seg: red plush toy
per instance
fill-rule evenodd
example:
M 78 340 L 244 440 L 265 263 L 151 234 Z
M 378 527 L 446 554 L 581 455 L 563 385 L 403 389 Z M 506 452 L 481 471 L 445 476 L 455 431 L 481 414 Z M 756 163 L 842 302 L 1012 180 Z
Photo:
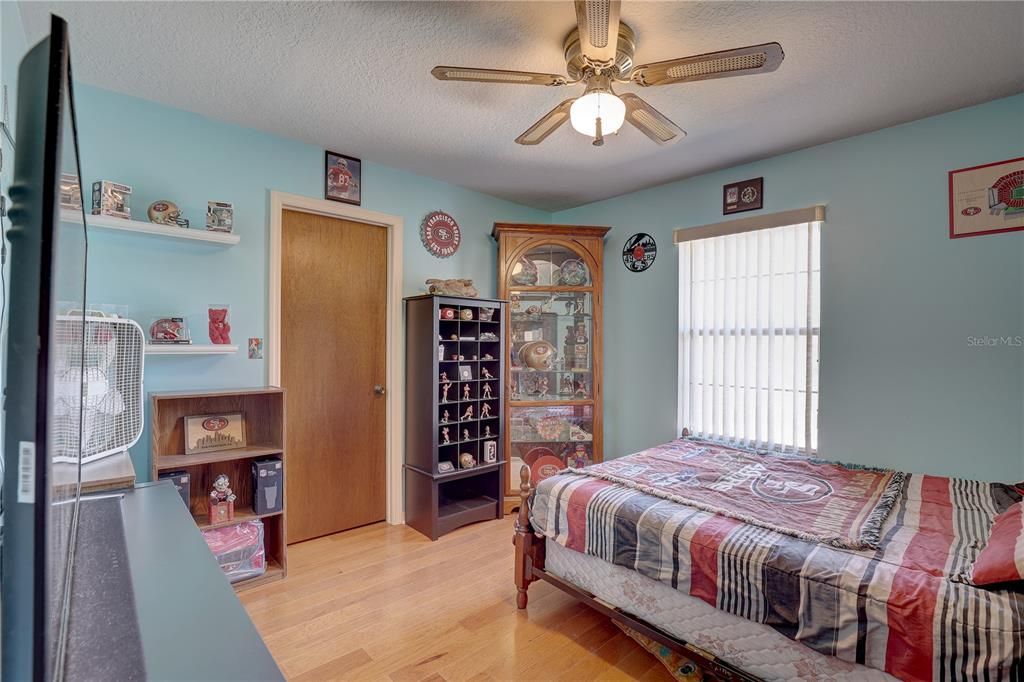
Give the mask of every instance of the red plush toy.
M 209 324 L 209 333 L 210 339 L 213 344 L 222 344 L 227 345 L 231 343 L 230 336 L 231 327 L 227 320 L 228 312 L 228 308 L 208 308 Z

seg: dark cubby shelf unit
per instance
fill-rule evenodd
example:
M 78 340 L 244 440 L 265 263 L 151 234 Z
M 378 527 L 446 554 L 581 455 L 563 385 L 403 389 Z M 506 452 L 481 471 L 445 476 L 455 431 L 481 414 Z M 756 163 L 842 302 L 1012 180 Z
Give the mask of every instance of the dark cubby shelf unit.
M 406 298 L 406 442 L 405 469 L 406 523 L 432 539 L 469 523 L 502 517 L 504 510 L 502 475 L 504 461 L 505 410 L 504 363 L 506 355 L 504 325 L 506 305 L 504 300 L 425 295 Z M 469 453 L 476 461 L 472 467 L 462 467 L 459 456 Z M 447 401 L 443 401 L 443 371 L 451 384 Z M 455 309 L 456 320 L 441 319 L 442 309 Z M 494 310 L 490 321 L 479 319 L 479 311 L 485 308 Z M 458 367 L 469 366 L 472 378 L 461 379 Z M 461 320 L 461 310 L 472 309 L 472 320 Z M 485 403 L 490 407 L 490 417 L 480 418 L 480 412 Z M 497 339 L 479 341 L 480 334 L 493 333 Z M 487 447 L 493 448 L 494 461 L 485 461 Z M 483 398 L 484 384 L 491 384 L 491 397 Z M 450 443 L 443 443 L 443 429 L 448 427 Z M 473 409 L 472 419 L 462 419 L 470 405 Z M 484 368 L 492 375 L 489 379 L 480 377 Z M 451 465 L 451 470 L 441 471 L 442 462 Z M 444 410 L 449 412 L 447 423 L 442 421 Z M 466 386 L 469 390 L 469 399 L 463 399 Z M 469 439 L 463 439 L 463 430 L 469 431 Z M 490 428 L 490 436 L 484 436 L 486 426 Z M 465 359 L 451 359 L 461 354 Z

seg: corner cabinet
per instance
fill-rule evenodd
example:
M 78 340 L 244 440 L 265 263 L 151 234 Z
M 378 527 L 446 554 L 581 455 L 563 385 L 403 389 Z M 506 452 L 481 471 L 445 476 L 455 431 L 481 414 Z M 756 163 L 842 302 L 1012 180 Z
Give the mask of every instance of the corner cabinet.
M 603 246 L 608 227 L 495 223 L 492 235 L 499 245 L 498 270 L 498 297 L 509 301 L 504 343 L 509 353 L 505 373 L 505 428 L 504 435 L 506 512 L 516 505 L 521 465 L 529 465 L 533 484 L 567 467 L 575 468 L 602 461 L 602 362 Z
M 504 333 L 505 303 L 501 300 L 427 295 L 406 298 L 406 414 L 405 501 L 406 523 L 433 540 L 467 523 L 503 517 L 504 413 Z

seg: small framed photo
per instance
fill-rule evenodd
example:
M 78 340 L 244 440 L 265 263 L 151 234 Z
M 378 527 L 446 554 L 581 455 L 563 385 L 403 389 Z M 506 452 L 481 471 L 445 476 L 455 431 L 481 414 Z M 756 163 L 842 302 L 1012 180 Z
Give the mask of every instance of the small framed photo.
M 325 151 L 325 198 L 331 200 L 357 205 L 361 205 L 361 161 L 355 158 L 329 151 Z
M 459 365 L 459 376 L 460 380 L 467 381 L 473 380 L 472 371 L 471 366 L 465 365 Z
M 246 444 L 244 417 L 242 413 L 229 413 L 231 414 L 190 416 L 185 416 L 185 453 L 189 454 L 245 448 Z
M 746 211 L 757 210 L 763 208 L 763 177 L 760 177 L 724 185 L 723 190 L 723 215 L 727 215 Z
M 483 458 L 485 463 L 495 463 L 497 460 L 497 441 L 485 441 L 484 443 Z
M 454 466 L 452 462 L 446 461 L 440 461 L 438 464 L 438 473 L 450 473 L 454 471 Z

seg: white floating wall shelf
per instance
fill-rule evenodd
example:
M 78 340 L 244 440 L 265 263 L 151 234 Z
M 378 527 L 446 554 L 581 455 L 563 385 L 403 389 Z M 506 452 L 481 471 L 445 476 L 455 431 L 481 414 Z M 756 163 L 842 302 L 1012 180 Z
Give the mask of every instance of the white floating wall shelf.
M 235 353 L 239 350 L 237 345 L 191 344 L 147 344 L 145 347 L 145 356 L 168 355 L 184 356 L 203 355 L 226 355 Z
M 228 246 L 240 243 L 240 238 L 238 234 L 187 228 L 171 227 L 149 222 L 124 219 L 101 215 L 87 215 L 86 221 L 89 228 L 124 231 L 159 237 L 190 241 L 195 241 Z M 61 213 L 62 221 L 71 223 L 82 224 L 80 212 L 62 208 Z

